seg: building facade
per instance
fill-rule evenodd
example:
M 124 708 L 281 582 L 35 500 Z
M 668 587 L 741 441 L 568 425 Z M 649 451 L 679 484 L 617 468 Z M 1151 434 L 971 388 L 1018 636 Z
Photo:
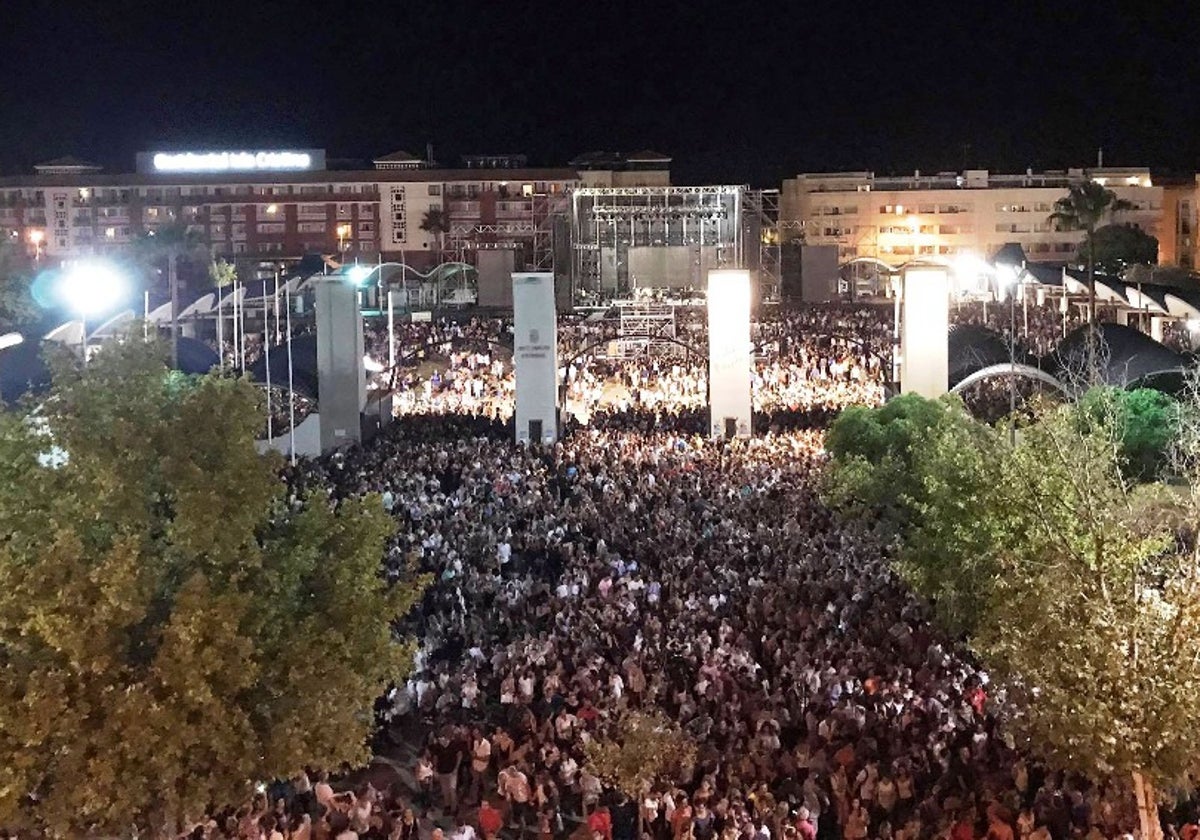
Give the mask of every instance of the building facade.
M 1163 242 L 1174 237 L 1166 228 L 1164 187 L 1154 184 L 1147 168 L 1102 168 L 1016 174 L 1001 174 L 980 170 L 887 178 L 870 172 L 807 173 L 784 181 L 780 199 L 780 231 L 784 240 L 800 238 L 807 244 L 837 246 L 840 263 L 869 259 L 895 266 L 919 258 L 950 260 L 961 255 L 988 258 L 1009 241 L 1020 243 L 1031 261 L 1066 263 L 1074 260 L 1083 235 L 1080 231 L 1057 231 L 1048 219 L 1056 200 L 1066 195 L 1070 185 L 1089 177 L 1131 203 L 1133 209 L 1119 214 L 1115 221 L 1134 225 Z
M 237 260 L 291 260 L 313 253 L 336 254 L 345 259 L 400 261 L 419 268 L 448 260 L 472 262 L 475 250 L 511 249 L 517 269 L 546 269 L 552 267 L 555 221 L 569 213 L 569 191 L 585 182 L 579 168 L 529 168 L 520 155 L 489 155 L 467 157 L 460 168 L 439 168 L 401 151 L 375 159 L 373 169 L 326 170 L 323 150 L 308 150 L 303 156 L 279 157 L 293 153 L 223 153 L 139 155 L 139 172 L 113 175 L 85 162 L 66 158 L 40 165 L 34 175 L 0 178 L 0 235 L 20 244 L 33 259 L 55 262 L 120 251 L 141 235 L 168 224 L 183 223 L 215 255 Z M 632 173 L 621 166 L 621 176 L 669 182 L 668 158 Z M 268 165 L 254 170 L 255 154 Z M 154 169 L 155 159 L 170 171 Z M 275 161 L 293 168 L 270 168 Z

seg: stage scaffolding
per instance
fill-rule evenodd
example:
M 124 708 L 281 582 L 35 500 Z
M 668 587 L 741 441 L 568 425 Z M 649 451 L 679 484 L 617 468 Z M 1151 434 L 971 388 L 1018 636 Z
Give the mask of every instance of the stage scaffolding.
M 675 342 L 676 332 L 675 307 L 671 304 L 637 301 L 619 301 L 616 305 L 619 311 L 618 337 L 615 343 L 616 356 L 621 359 L 630 359 L 648 356 L 673 356 L 682 354 L 682 348 Z
M 742 221 L 745 186 L 694 186 L 690 187 L 638 187 L 578 188 L 571 192 L 572 285 L 577 302 L 604 301 L 626 298 L 639 289 L 702 289 L 708 269 L 744 267 L 745 234 Z

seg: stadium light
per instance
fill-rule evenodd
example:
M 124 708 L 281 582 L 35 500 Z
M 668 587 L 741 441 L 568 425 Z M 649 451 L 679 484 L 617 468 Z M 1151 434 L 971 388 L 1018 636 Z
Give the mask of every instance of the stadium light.
M 129 285 L 123 274 L 111 263 L 99 261 L 86 261 L 71 265 L 61 277 L 58 286 L 58 297 L 63 306 L 85 318 L 101 314 L 120 304 L 129 294 Z
M 356 264 L 346 269 L 345 274 L 355 286 L 363 286 L 368 278 L 376 267 Z
M 99 261 L 84 261 L 72 264 L 60 278 L 57 286 L 58 298 L 62 305 L 80 316 L 81 324 L 81 352 L 84 365 L 88 363 L 88 342 L 87 319 L 111 310 L 122 302 L 129 294 L 129 285 L 123 274 L 110 263 Z

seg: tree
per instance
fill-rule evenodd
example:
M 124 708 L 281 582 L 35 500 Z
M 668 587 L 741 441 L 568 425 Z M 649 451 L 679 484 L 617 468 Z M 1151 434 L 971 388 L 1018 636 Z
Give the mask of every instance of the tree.
M 1179 403 L 1173 398 L 1157 390 L 1146 388 L 1128 390 L 1111 387 L 1094 387 L 1082 396 L 1075 411 L 1080 421 L 1089 425 L 1109 425 L 1120 443 L 1117 455 L 1122 474 L 1128 481 L 1145 482 L 1161 477 L 1168 468 L 1172 449 L 1172 442 L 1176 439 L 1179 427 Z
M 1088 237 L 1085 246 L 1093 256 L 1096 267 L 1103 272 L 1116 276 L 1121 275 L 1128 269 L 1136 265 L 1150 266 L 1157 263 L 1159 243 L 1157 239 L 1131 224 L 1109 224 L 1096 228 Z
M 638 803 L 639 837 L 641 825 L 641 803 L 644 793 L 659 781 L 677 781 L 682 770 L 693 765 L 696 754 L 695 745 L 685 733 L 659 712 L 630 711 L 624 714 L 617 720 L 609 737 L 590 740 L 585 747 L 587 767 L 596 777 Z
M 171 361 L 174 368 L 178 369 L 179 309 L 179 280 L 178 273 L 179 261 L 203 255 L 207 257 L 208 252 L 202 236 L 193 230 L 183 221 L 173 221 L 141 235 L 135 242 L 135 248 L 145 263 L 156 264 L 166 261 L 168 274 L 168 284 L 171 302 Z
M 1094 234 L 1097 228 L 1106 217 L 1116 213 L 1132 209 L 1132 204 L 1090 178 L 1086 178 L 1082 181 L 1071 185 L 1067 195 L 1057 200 L 1047 221 L 1057 230 L 1074 230 L 1085 231 L 1087 235 L 1084 242 L 1087 255 L 1087 279 L 1089 294 L 1089 324 L 1095 324 L 1095 274 L 1096 262 Z
M 379 560 L 393 527 L 377 496 L 333 504 L 321 493 L 289 506 L 276 458 L 259 457 L 253 444 L 262 419 L 257 392 L 245 382 L 213 376 L 190 378 L 168 373 L 162 345 L 109 344 L 85 371 L 57 359 L 53 392 L 39 408 L 0 413 L 0 750 L 0 826 L 40 828 L 58 836 L 127 836 L 131 828 L 157 837 L 172 835 L 212 804 L 238 803 L 251 793 L 254 781 L 288 777 L 306 765 L 336 766 L 365 760 L 375 698 L 405 671 L 412 647 L 394 640 L 390 622 L 407 611 L 422 587 L 416 578 L 391 587 L 379 574 Z
M 13 247 L 6 242 L 0 242 L 0 334 L 14 330 L 36 319 L 39 311 L 31 290 L 32 280 L 24 261 L 20 260 Z
M 1022 429 L 1015 448 L 1002 444 L 1002 435 L 988 426 L 941 422 L 929 427 L 922 448 L 908 460 L 913 474 L 896 481 L 889 451 L 872 463 L 843 452 L 832 457 L 830 486 L 840 485 L 835 475 L 848 467 L 855 482 L 894 482 L 872 490 L 877 499 L 894 494 L 909 511 L 896 554 L 896 569 L 917 592 L 933 602 L 940 621 L 965 634 L 1007 700 L 1004 721 L 1021 743 L 1051 764 L 1100 778 L 1121 777 L 1133 781 L 1145 838 L 1158 838 L 1155 791 L 1181 781 L 1192 766 L 1192 740 L 1200 715 L 1194 696 L 1200 685 L 1200 568 L 1196 524 L 1200 519 L 1200 495 L 1186 498 L 1159 485 L 1133 483 L 1130 451 L 1149 445 L 1134 427 L 1168 407 L 1142 396 L 1088 395 L 1081 405 L 1048 409 Z M 1182 408 L 1177 440 L 1192 442 L 1186 474 L 1200 480 L 1200 398 Z
M 439 259 L 444 250 L 444 236 L 451 231 L 449 217 L 445 210 L 439 207 L 431 207 L 425 213 L 419 225 L 420 229 L 436 237 Z

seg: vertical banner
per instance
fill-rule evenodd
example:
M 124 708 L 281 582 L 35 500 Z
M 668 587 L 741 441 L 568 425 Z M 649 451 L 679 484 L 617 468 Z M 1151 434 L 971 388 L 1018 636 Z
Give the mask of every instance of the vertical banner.
M 749 272 L 744 270 L 716 270 L 708 272 L 709 368 L 709 397 L 712 437 L 749 436 L 751 432 L 751 352 L 750 319 L 751 292 Z
M 948 392 L 948 348 L 949 276 L 946 268 L 933 266 L 903 268 L 901 338 L 901 392 L 918 394 L 928 398 L 937 398 Z
M 514 361 L 516 396 L 515 419 L 515 438 L 519 444 L 535 442 L 554 443 L 558 436 L 557 328 L 553 272 L 548 272 L 512 273 L 514 321 Z
M 315 284 L 316 299 L 315 304 L 321 450 L 325 452 L 361 442 L 361 413 L 365 405 L 366 381 L 363 363 L 364 344 L 362 319 L 358 303 L 358 290 L 343 277 L 332 276 L 326 279 L 318 279 Z

